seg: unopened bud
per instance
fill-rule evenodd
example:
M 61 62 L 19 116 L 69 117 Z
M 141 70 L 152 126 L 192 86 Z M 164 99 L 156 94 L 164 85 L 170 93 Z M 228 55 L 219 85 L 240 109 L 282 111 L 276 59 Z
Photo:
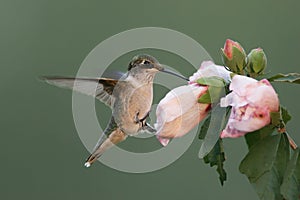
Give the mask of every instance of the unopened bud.
M 245 68 L 246 64 L 246 54 L 244 50 L 241 45 L 237 42 L 227 39 L 226 41 L 223 49 L 221 49 L 222 53 L 222 58 L 225 65 L 233 72 L 239 74 L 243 74 L 243 69 Z
M 259 75 L 263 74 L 267 64 L 267 59 L 265 54 L 263 50 L 264 49 L 258 48 L 251 50 L 247 57 L 247 68 L 248 72 L 251 77 L 256 77 Z

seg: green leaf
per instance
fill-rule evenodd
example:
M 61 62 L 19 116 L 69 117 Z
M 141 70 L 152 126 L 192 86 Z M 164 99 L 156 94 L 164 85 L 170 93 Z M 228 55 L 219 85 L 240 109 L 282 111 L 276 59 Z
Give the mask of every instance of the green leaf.
M 284 198 L 288 200 L 298 199 L 300 195 L 300 156 L 299 152 L 300 150 L 298 147 L 294 152 L 293 156 L 288 164 L 284 177 L 283 182 L 280 188 L 280 191 Z
M 249 133 L 245 135 L 245 139 L 249 149 L 255 144 L 260 141 L 264 139 L 266 137 L 272 134 L 275 129 L 275 127 L 271 125 L 268 125 L 256 131 L 252 132 Z
M 276 127 L 281 127 L 283 121 L 282 120 L 281 113 L 280 111 L 278 112 L 270 112 L 271 122 L 272 125 Z
M 202 139 L 200 140 L 204 139 L 207 133 L 207 131 L 209 127 L 210 121 L 210 117 L 211 119 L 210 114 L 205 120 L 202 126 L 201 127 L 200 132 L 198 137 L 200 138 L 198 139 Z
M 225 108 L 218 105 L 217 104 L 211 112 L 210 123 L 206 122 L 209 124 L 208 126 L 206 135 L 202 144 L 200 148 L 199 155 L 198 155 L 200 159 L 204 158 L 204 156 L 205 156 L 211 151 L 218 140 L 221 132 L 224 128 L 225 127 L 230 109 Z
M 206 93 L 201 96 L 198 100 L 198 103 L 208 104 L 215 103 L 219 102 L 221 97 L 225 96 L 225 88 L 217 87 L 213 86 L 209 86 L 209 87 Z
M 286 134 L 278 134 L 276 135 L 270 135 L 261 140 L 255 144 L 251 146 L 249 152 L 246 156 L 242 161 L 239 168 L 241 173 L 246 175 L 256 191 L 260 199 L 273 200 L 282 200 L 282 196 L 280 193 L 280 186 L 282 182 L 284 173 L 289 159 L 289 143 Z
M 225 156 L 222 139 L 219 139 L 211 151 L 204 157 L 204 161 L 205 163 L 209 163 L 211 167 L 216 166 L 217 166 L 216 172 L 217 171 L 219 175 L 219 179 L 221 183 L 222 186 L 227 179 L 227 175 L 226 172 L 223 167 L 224 166 Z
M 285 124 L 289 121 L 290 121 L 292 117 L 291 116 L 288 112 L 287 109 L 281 106 L 280 105 L 281 111 L 281 117 L 283 121 Z
M 298 73 L 294 73 L 284 74 L 280 73 L 278 74 L 273 76 L 267 79 L 271 82 L 284 82 L 300 84 L 300 74 Z
M 198 84 L 203 85 L 218 87 L 223 87 L 225 86 L 225 82 L 224 79 L 221 78 L 216 76 L 211 76 L 213 77 L 203 77 L 198 79 L 197 82 Z
M 271 117 L 271 125 L 272 125 L 277 128 L 278 128 L 279 132 L 282 132 L 279 130 L 283 130 L 284 133 L 286 127 L 286 123 L 291 119 L 291 117 L 288 112 L 287 110 L 282 107 L 280 107 L 280 111 L 278 112 L 272 112 L 270 113 Z
M 212 103 L 210 93 L 209 95 L 209 91 L 208 91 L 202 95 L 198 100 L 198 103 L 207 104 L 211 104 Z

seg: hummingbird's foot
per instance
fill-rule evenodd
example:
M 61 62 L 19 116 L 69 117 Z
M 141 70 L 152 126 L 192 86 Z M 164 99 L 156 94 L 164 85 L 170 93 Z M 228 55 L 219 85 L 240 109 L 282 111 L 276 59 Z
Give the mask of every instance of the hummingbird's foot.
M 139 123 L 141 123 L 142 128 L 144 125 L 145 127 L 146 120 L 149 115 L 149 111 L 142 119 L 139 118 L 139 114 L 141 113 L 137 112 L 134 118 L 134 122 L 138 124 Z
M 158 131 L 157 130 L 147 123 L 146 122 L 142 128 L 142 130 L 148 131 L 149 133 L 154 134 Z
M 147 113 L 143 118 L 139 119 L 138 115 L 139 117 L 139 112 L 136 113 L 134 120 L 135 123 L 140 123 L 141 124 L 141 128 L 142 127 L 146 126 L 146 120 L 148 116 L 149 118 L 150 111 L 148 112 Z
M 148 111 L 146 115 L 141 119 L 140 118 L 140 122 L 142 122 L 143 123 L 144 121 L 144 127 L 146 124 L 146 122 L 145 122 L 148 117 L 149 117 L 150 111 Z
M 140 123 L 140 119 L 138 118 L 139 114 L 139 112 L 137 112 L 134 118 L 134 122 L 136 123 Z

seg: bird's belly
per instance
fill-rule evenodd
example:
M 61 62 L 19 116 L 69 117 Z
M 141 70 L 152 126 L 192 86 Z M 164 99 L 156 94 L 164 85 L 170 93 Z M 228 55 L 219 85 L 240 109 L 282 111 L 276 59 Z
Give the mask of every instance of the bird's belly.
M 132 92 L 128 92 L 122 97 L 116 101 L 114 106 L 113 113 L 116 122 L 122 131 L 126 133 L 128 135 L 136 135 L 140 130 L 142 128 L 141 123 L 137 122 L 137 119 L 142 119 L 147 116 L 151 108 L 153 95 L 152 90 L 152 89 L 147 91 L 143 88 L 140 88 L 136 89 Z

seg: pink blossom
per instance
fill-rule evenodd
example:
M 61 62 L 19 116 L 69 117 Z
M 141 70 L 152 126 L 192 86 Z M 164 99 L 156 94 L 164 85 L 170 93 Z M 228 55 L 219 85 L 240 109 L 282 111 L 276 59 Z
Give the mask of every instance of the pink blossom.
M 210 108 L 210 104 L 202 104 L 198 103 L 198 98 L 202 95 L 207 91 L 207 86 L 185 85 L 187 86 L 181 86 L 170 91 L 160 102 L 158 106 L 156 111 L 157 119 L 157 123 L 154 125 L 157 130 L 157 137 L 163 146 L 166 146 L 171 138 L 181 137 L 187 133 L 197 125 L 207 114 Z
M 223 78 L 228 83 L 230 79 L 230 72 L 228 71 L 222 66 L 215 65 L 212 61 L 204 61 L 201 65 L 199 70 L 192 75 L 189 79 L 189 85 L 179 87 L 174 89 L 167 94 L 160 102 L 158 106 L 156 111 L 157 121 L 155 127 L 157 130 L 157 137 L 160 142 L 163 146 L 166 146 L 171 138 L 175 138 L 180 137 L 186 134 L 197 125 L 200 121 L 204 119 L 210 110 L 211 106 L 210 104 L 206 104 L 198 103 L 198 99 L 207 92 L 209 86 L 203 86 L 196 83 L 199 78 L 206 77 L 210 77 L 215 76 Z
M 221 99 L 221 106 L 223 107 L 232 106 L 231 114 L 226 127 L 222 132 L 220 137 L 222 138 L 229 137 L 234 138 L 242 136 L 249 132 L 257 130 L 271 123 L 270 112 L 274 112 L 278 111 L 279 107 L 279 100 L 277 94 L 268 80 L 264 79 L 260 81 L 244 76 L 239 75 L 235 75 L 232 79 L 230 86 L 230 90 L 233 91 L 225 97 Z

